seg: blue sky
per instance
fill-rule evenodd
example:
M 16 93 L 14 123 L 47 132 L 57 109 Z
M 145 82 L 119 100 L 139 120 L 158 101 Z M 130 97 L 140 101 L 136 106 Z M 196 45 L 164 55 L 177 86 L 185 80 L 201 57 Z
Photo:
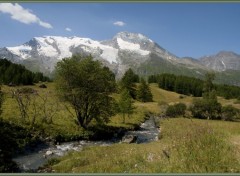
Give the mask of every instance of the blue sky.
M 215 54 L 222 50 L 235 52 L 240 54 L 240 3 L 146 3 L 66 3 L 14 3 L 12 4 L 0 3 L 0 47 L 9 46 L 14 46 L 22 44 L 37 36 L 49 35 L 72 36 L 87 37 L 96 40 L 102 40 L 111 39 L 117 32 L 125 31 L 141 33 L 148 37 L 170 52 L 180 57 L 187 56 L 197 58 L 207 55 Z

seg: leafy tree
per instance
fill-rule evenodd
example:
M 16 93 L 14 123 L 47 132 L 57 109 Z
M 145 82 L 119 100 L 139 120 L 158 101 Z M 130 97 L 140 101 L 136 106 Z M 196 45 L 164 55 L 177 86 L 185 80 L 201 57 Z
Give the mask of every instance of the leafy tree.
M 203 90 L 203 99 L 199 100 L 194 100 L 193 105 L 190 109 L 194 117 L 200 118 L 211 119 L 219 119 L 221 115 L 221 104 L 218 102 L 216 92 L 214 89 L 214 86 L 212 82 L 214 79 L 214 74 L 210 73 L 207 73 L 205 76 L 205 80 Z
M 131 68 L 127 70 L 122 78 L 120 82 L 120 87 L 123 91 L 123 89 L 127 89 L 129 92 L 132 98 L 136 99 L 136 85 L 135 83 L 139 82 L 139 78 L 138 75 L 135 74 Z
M 186 109 L 186 105 L 182 103 L 176 103 L 178 104 L 168 106 L 167 110 L 166 111 L 166 116 L 173 117 L 179 116 L 183 116 L 185 113 Z
M 152 98 L 153 97 L 150 89 L 149 86 L 144 79 L 141 79 L 141 82 L 137 90 L 137 99 L 142 102 L 149 102 L 153 101 Z
M 90 122 L 94 119 L 98 122 L 107 122 L 110 116 L 114 115 L 114 105 L 115 107 L 114 100 L 110 95 L 113 91 L 114 92 L 116 87 L 114 74 L 107 68 L 102 66 L 99 61 L 94 61 L 91 56 L 87 57 L 77 55 L 70 58 L 66 58 L 61 61 L 57 63 L 56 70 L 56 84 L 60 94 L 59 95 L 66 101 L 70 103 L 75 112 L 78 124 L 85 129 L 89 126 Z
M 122 91 L 120 95 L 120 99 L 118 103 L 119 107 L 119 110 L 122 115 L 123 119 L 123 123 L 125 123 L 125 115 L 127 114 L 129 117 L 131 113 L 132 115 L 134 107 L 133 106 L 133 102 L 128 90 L 126 89 L 125 89 L 123 90 Z
M 219 119 L 221 115 L 221 104 L 214 100 L 208 99 L 195 99 L 193 102 L 193 104 L 190 109 L 190 112 L 191 110 L 193 116 L 197 118 L 204 119 Z
M 236 108 L 231 105 L 226 105 L 228 106 L 224 106 L 222 109 L 222 118 L 223 120 L 232 121 L 237 118 L 237 116 L 239 113 L 239 109 Z

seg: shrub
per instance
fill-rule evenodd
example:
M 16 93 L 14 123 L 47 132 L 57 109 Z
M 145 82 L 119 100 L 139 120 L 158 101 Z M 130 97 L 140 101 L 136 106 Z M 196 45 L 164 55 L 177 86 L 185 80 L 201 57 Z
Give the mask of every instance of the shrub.
M 194 117 L 202 119 L 220 119 L 221 117 L 221 104 L 214 100 L 210 99 L 198 99 L 200 100 L 195 99 L 193 102 L 193 104 L 190 108 L 190 110 L 193 116 Z
M 167 108 L 166 113 L 167 116 L 172 117 L 181 116 L 185 114 L 186 109 L 186 105 L 182 103 L 178 103 L 174 105 L 171 105 Z
M 236 108 L 231 105 L 227 105 L 229 106 L 224 106 L 222 109 L 222 118 L 223 120 L 232 121 L 236 118 L 239 112 L 239 109 Z

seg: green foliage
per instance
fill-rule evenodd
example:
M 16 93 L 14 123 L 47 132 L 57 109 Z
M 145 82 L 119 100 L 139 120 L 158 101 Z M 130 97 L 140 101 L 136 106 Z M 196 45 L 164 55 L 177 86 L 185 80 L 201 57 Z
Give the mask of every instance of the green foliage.
M 192 107 L 191 105 L 190 110 L 192 113 L 193 117 L 199 118 L 202 119 L 220 119 L 221 117 L 221 104 L 216 101 L 217 100 L 211 99 L 195 99 L 193 102 Z
M 193 102 L 193 106 L 191 108 L 192 113 L 194 117 L 202 118 L 207 119 L 217 119 L 221 118 L 221 108 L 222 108 L 221 104 L 217 101 L 217 97 L 216 92 L 214 88 L 214 86 L 212 82 L 213 81 L 215 76 L 214 75 L 213 73 L 208 73 L 204 76 L 206 76 L 203 89 L 203 99 L 201 100 L 196 100 Z
M 213 73 L 207 73 L 206 75 L 205 82 L 202 80 L 196 78 L 184 76 L 179 76 L 171 74 L 151 75 L 148 78 L 148 82 L 151 83 L 158 83 L 160 88 L 167 90 L 176 92 L 180 94 L 188 95 L 192 95 L 196 97 L 201 97 L 203 93 L 203 91 L 205 91 L 205 95 L 203 96 L 208 96 L 207 89 L 214 90 L 212 89 L 216 90 L 216 94 L 223 97 L 227 99 L 234 98 L 239 98 L 240 94 L 240 87 L 236 86 L 228 85 L 213 84 L 213 81 L 215 77 Z
M 119 107 L 119 110 L 123 117 L 123 123 L 125 123 L 125 115 L 127 114 L 129 117 L 131 113 L 132 115 L 134 107 L 133 106 L 133 102 L 130 95 L 128 90 L 126 89 L 125 89 L 123 90 L 122 91 L 120 95 L 120 99 L 118 103 Z
M 132 98 L 136 99 L 136 85 L 135 83 L 139 82 L 139 78 L 138 75 L 135 74 L 131 68 L 127 70 L 122 78 L 120 82 L 120 89 L 127 89 L 129 92 Z
M 236 98 L 240 98 L 240 87 L 238 86 L 222 85 L 218 85 L 217 84 L 216 89 L 218 96 L 221 96 L 227 99 Z
M 142 102 L 152 102 L 153 100 L 152 101 L 153 96 L 149 87 L 149 86 L 144 79 L 141 79 L 141 82 L 139 86 L 138 85 L 137 94 L 137 99 Z
M 186 109 L 186 105 L 183 103 L 176 103 L 178 104 L 168 106 L 167 110 L 166 111 L 166 116 L 171 117 L 184 116 L 185 114 Z
M 237 118 L 237 116 L 239 113 L 240 112 L 239 109 L 236 108 L 231 105 L 227 105 L 227 106 L 222 107 L 222 119 L 225 120 L 232 121 Z
M 64 100 L 70 103 L 75 112 L 77 118 L 77 122 L 82 128 L 87 128 L 91 121 L 94 119 L 99 123 L 107 122 L 110 116 L 114 115 L 114 99 L 109 95 L 115 91 L 115 78 L 113 73 L 106 67 L 102 67 L 99 61 L 93 61 L 93 58 L 91 56 L 87 57 L 83 57 L 79 55 L 69 58 L 63 59 L 62 61 L 57 63 L 56 70 L 56 74 L 57 90 L 58 88 L 60 97 Z
M 47 77 L 43 76 L 43 74 L 38 72 L 36 73 L 34 73 L 26 69 L 24 66 L 17 64 L 12 63 L 6 59 L 1 59 L 0 57 L 0 81 L 2 81 L 2 83 L 8 85 L 8 84 L 19 85 L 31 85 L 36 82 L 43 81 L 49 81 L 51 80 Z
M 176 92 L 182 94 L 186 95 L 190 95 L 197 96 L 198 97 L 202 95 L 203 81 L 199 79 L 185 76 L 178 76 L 171 74 L 160 74 L 162 75 L 158 75 L 149 77 L 150 80 L 156 80 L 159 85 L 160 88 L 167 90 Z

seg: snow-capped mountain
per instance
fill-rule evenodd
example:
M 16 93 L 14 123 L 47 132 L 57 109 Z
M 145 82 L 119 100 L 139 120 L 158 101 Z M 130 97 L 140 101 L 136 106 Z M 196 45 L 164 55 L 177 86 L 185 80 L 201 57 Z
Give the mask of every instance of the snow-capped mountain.
M 54 71 L 56 63 L 64 58 L 70 57 L 74 54 L 92 55 L 94 59 L 99 60 L 105 65 L 107 66 L 116 74 L 117 78 L 121 77 L 129 67 L 131 68 L 141 75 L 147 75 L 161 73 L 171 73 L 190 76 L 194 76 L 199 78 L 203 77 L 204 73 L 210 69 L 222 71 L 235 68 L 240 70 L 239 62 L 235 63 L 236 60 L 239 56 L 233 53 L 228 53 L 228 57 L 232 58 L 230 62 L 228 59 L 223 59 L 219 61 L 211 57 L 203 58 L 199 60 L 191 58 L 180 58 L 171 53 L 144 35 L 137 33 L 121 32 L 116 34 L 111 40 L 97 41 L 89 38 L 75 37 L 47 36 L 39 37 L 35 37 L 29 41 L 21 45 L 13 47 L 8 47 L 0 48 L 0 58 L 7 58 L 13 62 L 22 64 L 32 71 L 40 71 L 50 76 Z M 218 58 L 224 58 L 227 53 L 220 53 Z M 234 84 L 239 81 L 235 79 Z M 217 64 L 218 62 L 218 66 L 212 66 Z M 219 62 L 223 66 L 219 66 Z M 229 80 L 225 78 L 226 82 Z
M 136 67 L 145 62 L 151 58 L 151 54 L 154 53 L 159 56 L 159 58 L 168 60 L 172 62 L 178 60 L 176 56 L 170 53 L 145 36 L 141 34 L 124 32 L 120 32 L 114 36 L 111 40 L 99 41 L 93 40 L 89 38 L 73 37 L 49 36 L 39 37 L 35 37 L 22 45 L 13 47 L 8 47 L 0 49 L 0 56 L 2 57 L 9 58 L 12 62 L 22 63 L 32 70 L 38 70 L 43 72 L 47 74 L 52 72 L 55 66 L 58 61 L 64 58 L 70 57 L 74 54 L 80 53 L 81 54 L 91 54 L 94 58 L 102 61 L 113 70 L 116 74 L 121 76 L 125 70 L 132 66 Z

